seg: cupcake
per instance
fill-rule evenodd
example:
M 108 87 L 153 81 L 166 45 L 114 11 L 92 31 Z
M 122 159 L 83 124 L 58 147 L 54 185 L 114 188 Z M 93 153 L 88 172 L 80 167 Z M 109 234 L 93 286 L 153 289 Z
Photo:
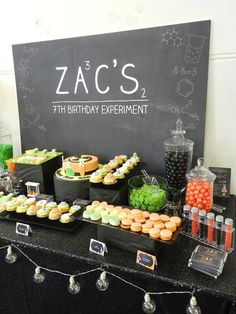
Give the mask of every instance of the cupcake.
M 80 207 L 82 206 L 76 205 L 74 205 L 70 207 L 69 213 L 73 214 L 74 213 L 75 213 L 82 208 Z
M 99 183 L 103 181 L 103 176 L 100 174 L 96 172 L 94 172 L 90 177 L 90 182 L 95 183 Z
M 117 183 L 117 181 L 113 174 L 109 173 L 104 177 L 103 182 L 105 185 L 111 185 Z
M 50 202 L 46 204 L 46 209 L 50 211 L 52 209 L 57 207 L 57 203 L 55 202 Z
M 0 213 L 6 210 L 6 205 L 2 203 L 0 203 Z
M 60 220 L 61 223 L 69 223 L 74 221 L 74 220 L 71 216 L 70 214 L 66 213 L 64 214 L 62 214 Z
M 123 162 L 127 161 L 128 158 L 127 155 L 120 155 L 121 159 L 122 157 Z
M 140 162 L 140 158 L 137 154 L 136 151 L 134 154 L 133 152 L 132 158 L 134 158 L 138 164 Z
M 39 209 L 44 208 L 46 205 L 47 201 L 45 200 L 39 200 L 41 201 L 37 201 L 36 204 L 36 208 Z
M 36 203 L 36 199 L 34 198 L 28 198 L 24 201 L 24 205 L 26 206 L 30 206 L 35 204 Z
M 51 209 L 51 210 L 48 217 L 50 220 L 59 220 L 61 216 L 61 211 L 60 209 L 55 207 L 56 208 Z
M 136 166 L 138 164 L 137 160 L 133 157 L 132 157 L 128 160 L 126 161 L 132 163 L 133 166 Z
M 108 164 L 109 165 L 110 165 L 112 169 L 114 169 L 118 167 L 118 162 L 114 159 L 112 160 L 110 160 Z
M 130 173 L 129 172 L 129 170 L 127 166 L 125 165 L 123 165 L 123 166 L 119 168 L 119 171 L 124 174 Z
M 105 169 L 109 172 L 112 172 L 112 168 L 110 164 L 106 164 L 102 167 Z
M 48 217 L 50 210 L 49 210 L 45 208 L 40 208 L 37 212 L 37 217 L 40 218 L 44 218 Z
M 124 161 L 123 160 L 121 156 L 115 156 L 114 161 L 115 159 L 118 164 L 119 165 L 123 164 Z
M 116 172 L 113 173 L 113 176 L 117 179 L 124 179 L 125 177 L 124 173 L 120 172 L 119 168 L 118 170 L 117 168 Z
M 26 212 L 26 215 L 31 216 L 35 216 L 37 213 L 37 209 L 35 205 L 33 204 L 29 206 Z
M 18 206 L 16 210 L 17 213 L 26 213 L 28 207 L 23 204 L 22 204 L 18 205 Z
M 133 163 L 129 160 L 127 160 L 123 165 L 123 166 L 128 168 L 130 170 L 134 168 L 134 167 Z
M 105 176 L 108 172 L 108 170 L 103 167 L 99 169 L 94 172 L 101 175 L 101 176 Z
M 16 200 L 11 200 L 13 201 L 8 201 L 6 204 L 6 210 L 9 211 L 15 211 L 17 208 L 18 204 Z
M 69 211 L 69 207 L 68 203 L 64 202 L 60 202 L 57 207 L 58 207 L 58 208 L 61 212 L 62 213 L 68 212 Z
M 19 195 L 16 199 L 17 202 L 20 206 L 20 204 L 24 204 L 24 203 L 27 198 L 25 195 Z

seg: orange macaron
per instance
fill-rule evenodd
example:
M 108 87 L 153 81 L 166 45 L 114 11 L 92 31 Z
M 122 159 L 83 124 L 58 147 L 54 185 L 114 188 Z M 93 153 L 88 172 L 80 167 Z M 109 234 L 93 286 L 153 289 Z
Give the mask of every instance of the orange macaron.
M 146 234 L 148 234 L 150 229 L 152 229 L 152 225 L 148 224 L 142 224 L 142 232 Z
M 133 221 L 131 219 L 125 218 L 121 220 L 121 227 L 124 229 L 130 229 L 131 225 Z
M 175 232 L 177 228 L 175 223 L 170 221 L 165 223 L 165 227 L 166 229 L 172 231 L 170 232 Z
M 142 213 L 143 217 L 147 219 L 148 217 L 149 219 L 149 215 L 150 215 L 148 211 L 143 211 Z
M 153 227 L 154 226 L 156 228 L 160 229 L 161 230 L 165 228 L 165 227 L 164 223 L 160 221 L 161 222 L 154 223 Z
M 152 228 L 149 230 L 149 234 L 151 238 L 156 239 L 160 237 L 160 229 L 156 228 Z
M 156 222 L 160 220 L 160 215 L 156 213 L 151 213 L 149 216 L 150 220 L 154 222 Z
M 180 226 L 181 222 L 181 218 L 177 216 L 174 216 L 170 218 L 170 221 L 175 223 L 177 227 Z
M 172 232 L 170 230 L 164 229 L 160 231 L 160 238 L 163 240 L 167 241 L 171 240 L 172 236 Z
M 140 232 L 142 229 L 142 224 L 138 222 L 133 222 L 131 225 L 131 231 L 138 232 Z
M 169 221 L 170 219 L 168 215 L 162 214 L 160 216 L 161 221 L 164 222 L 164 223 Z
M 140 217 L 135 218 L 135 222 L 139 222 L 143 224 L 144 223 L 146 222 L 146 219 L 142 216 Z

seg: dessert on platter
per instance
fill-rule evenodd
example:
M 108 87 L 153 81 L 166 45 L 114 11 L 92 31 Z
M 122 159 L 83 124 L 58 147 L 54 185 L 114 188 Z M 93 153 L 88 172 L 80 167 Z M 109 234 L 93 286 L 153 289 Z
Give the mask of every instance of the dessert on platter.
M 54 148 L 50 151 L 46 149 L 45 149 L 41 151 L 37 148 L 35 148 L 33 149 L 26 150 L 24 154 L 17 156 L 7 160 L 6 162 L 11 164 L 12 163 L 24 164 L 35 165 L 39 165 L 45 162 L 62 154 L 61 152 L 57 152 Z
M 88 179 L 93 172 L 98 169 L 99 165 L 98 161 L 98 157 L 93 155 L 84 154 L 84 155 L 75 156 L 71 156 L 63 160 L 62 164 L 62 168 L 58 169 L 55 174 L 58 178 L 73 180 Z
M 90 178 L 90 182 L 96 187 L 101 186 L 99 183 L 105 186 L 110 186 L 115 185 L 123 180 L 127 178 L 127 174 L 131 174 L 130 173 L 137 165 L 140 161 L 140 157 L 135 153 L 129 158 L 129 160 L 127 155 L 117 155 L 106 164 L 102 166 L 101 166 L 94 172 L 92 174 Z
M 157 239 L 163 242 L 174 241 L 179 233 L 180 229 L 181 222 L 181 218 L 175 216 L 171 217 L 165 214 L 151 213 L 148 211 L 144 211 L 137 209 L 132 209 L 120 206 L 109 205 L 107 202 L 94 201 L 89 205 L 87 205 L 82 215 L 84 221 L 92 222 L 100 224 L 119 228 L 120 230 L 132 232 L 144 236 L 148 237 L 152 239 Z M 81 211 L 77 214 L 81 215 Z
M 73 222 L 75 220 L 71 216 L 72 214 L 78 212 L 82 207 L 78 205 L 74 205 L 70 207 L 68 203 L 64 202 L 60 202 L 58 205 L 56 202 L 48 202 L 45 200 L 41 200 L 36 202 L 36 199 L 32 197 L 28 199 L 25 195 L 21 195 L 16 198 L 11 195 L 7 196 L 1 195 L 0 200 L 0 206 L 1 212 L 5 211 L 7 213 L 14 214 L 20 219 L 28 216 L 35 217 L 35 221 L 40 220 L 42 221 L 46 219 L 52 221 L 59 221 L 64 224 Z M 64 214 L 68 214 L 65 217 Z

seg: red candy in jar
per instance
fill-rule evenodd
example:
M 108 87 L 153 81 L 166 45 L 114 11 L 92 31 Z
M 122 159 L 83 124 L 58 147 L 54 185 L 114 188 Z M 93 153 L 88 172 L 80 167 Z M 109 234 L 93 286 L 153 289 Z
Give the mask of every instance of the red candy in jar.
M 209 212 L 211 209 L 213 202 L 213 184 L 216 177 L 215 175 L 203 166 L 203 162 L 204 162 L 203 158 L 199 158 L 197 162 L 197 166 L 193 169 L 186 175 L 188 183 L 187 184 L 185 203 L 192 207 L 196 207 L 200 210 L 204 209 Z

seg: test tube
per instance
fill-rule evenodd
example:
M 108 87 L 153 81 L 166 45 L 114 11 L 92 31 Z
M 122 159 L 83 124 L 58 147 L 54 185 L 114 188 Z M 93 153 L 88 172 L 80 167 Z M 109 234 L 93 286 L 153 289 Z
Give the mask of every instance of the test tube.
M 230 251 L 231 248 L 232 236 L 233 219 L 227 218 L 225 220 L 225 237 L 224 246 L 226 251 Z
M 199 213 L 199 239 L 201 240 L 205 240 L 206 238 L 206 210 L 200 210 Z
M 187 205 L 187 204 L 183 206 L 183 216 L 184 220 L 183 225 L 183 230 L 187 235 L 190 231 L 192 229 L 188 227 L 190 227 L 190 209 L 191 209 L 189 205 Z
M 221 246 L 222 242 L 222 232 L 224 217 L 221 215 L 217 215 L 216 218 L 216 242 L 217 246 Z
M 214 222 L 215 214 L 210 212 L 211 213 L 207 213 L 207 242 L 210 244 L 214 243 L 213 242 L 213 230 Z
M 194 207 L 192 207 L 191 212 L 191 233 L 192 237 L 197 237 L 198 231 L 198 208 Z

